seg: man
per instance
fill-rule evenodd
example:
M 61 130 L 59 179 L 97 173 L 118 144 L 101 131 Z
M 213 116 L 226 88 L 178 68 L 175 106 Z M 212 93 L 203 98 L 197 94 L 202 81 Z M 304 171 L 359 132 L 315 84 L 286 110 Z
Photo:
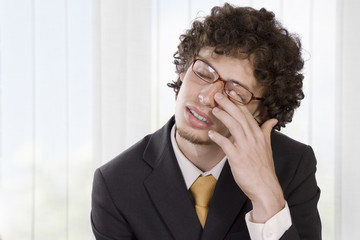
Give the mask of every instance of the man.
M 225 3 L 224 7 L 214 7 L 210 15 L 202 21 L 196 20 L 190 29 L 181 37 L 174 61 L 180 79 L 168 85 L 176 91 L 176 103 L 175 116 L 161 129 L 145 138 L 96 171 L 93 188 L 91 217 L 93 230 L 97 239 L 202 239 L 206 240 L 239 239 L 321 239 L 321 224 L 317 208 L 320 191 L 315 180 L 316 162 L 312 149 L 281 134 L 272 128 L 278 130 L 291 120 L 294 112 L 303 98 L 302 85 L 303 76 L 300 72 L 303 66 L 300 41 L 285 30 L 274 18 L 274 14 L 263 9 L 259 11 L 249 8 L 237 8 Z

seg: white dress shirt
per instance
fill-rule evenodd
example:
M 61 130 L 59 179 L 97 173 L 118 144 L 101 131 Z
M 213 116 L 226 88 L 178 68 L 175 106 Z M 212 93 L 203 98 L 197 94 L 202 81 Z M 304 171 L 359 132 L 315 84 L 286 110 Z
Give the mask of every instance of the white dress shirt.
M 254 240 L 275 240 L 279 239 L 292 224 L 291 217 L 288 205 L 286 203 L 285 207 L 279 212 L 271 218 L 264 224 L 256 223 L 251 222 L 251 211 L 245 215 L 245 219 L 251 239 Z M 191 186 L 200 175 L 203 176 L 212 175 L 218 180 L 219 176 L 227 159 L 226 155 L 216 166 L 214 166 L 210 171 L 204 172 L 199 169 L 190 161 L 186 158 L 179 148 L 176 141 L 175 136 L 175 124 L 171 131 L 171 141 L 174 152 L 179 165 L 186 184 L 188 191 Z

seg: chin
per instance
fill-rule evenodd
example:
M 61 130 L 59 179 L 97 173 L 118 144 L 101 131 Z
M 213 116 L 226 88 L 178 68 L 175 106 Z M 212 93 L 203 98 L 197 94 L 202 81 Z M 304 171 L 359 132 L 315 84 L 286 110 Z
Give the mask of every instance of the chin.
M 180 137 L 194 144 L 199 145 L 213 145 L 214 143 L 207 135 L 203 137 L 195 135 L 195 134 L 188 131 L 184 130 L 180 128 L 178 128 L 176 129 Z

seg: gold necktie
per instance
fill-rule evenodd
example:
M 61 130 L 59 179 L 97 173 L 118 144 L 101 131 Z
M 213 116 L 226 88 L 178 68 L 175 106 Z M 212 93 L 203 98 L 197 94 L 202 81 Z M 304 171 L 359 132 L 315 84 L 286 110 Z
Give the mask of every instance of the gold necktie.
M 216 183 L 216 179 L 211 175 L 207 175 L 209 176 L 201 176 L 197 178 L 197 179 L 190 188 L 191 193 L 192 193 L 195 200 L 195 209 L 203 229 L 205 224 L 208 212 L 209 203 L 214 191 Z

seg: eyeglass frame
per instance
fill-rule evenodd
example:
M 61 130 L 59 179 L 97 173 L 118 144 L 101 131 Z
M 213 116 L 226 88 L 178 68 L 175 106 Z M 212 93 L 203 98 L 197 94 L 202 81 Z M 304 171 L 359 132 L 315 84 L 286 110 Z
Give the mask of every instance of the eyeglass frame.
M 202 59 L 200 58 L 194 58 L 193 61 L 191 68 L 193 73 L 200 79 L 208 83 L 212 84 L 218 82 L 216 81 L 220 81 L 224 82 L 224 88 L 225 90 L 226 83 L 229 82 L 233 82 L 230 80 L 224 80 L 216 70 L 208 63 Z M 207 65 L 217 74 L 218 78 L 215 80 L 211 82 L 208 81 L 199 75 L 198 75 L 194 69 L 194 66 L 197 61 L 200 61 L 206 64 Z M 246 87 L 242 84 L 236 81 L 236 85 L 237 84 L 243 88 L 251 94 L 251 98 L 250 99 L 247 103 L 241 102 L 240 101 L 235 99 L 226 91 L 224 91 L 230 99 L 231 100 L 239 104 L 244 105 L 248 105 L 251 101 L 255 100 L 259 101 L 263 101 L 266 99 L 261 97 L 256 97 L 253 92 L 252 92 Z

